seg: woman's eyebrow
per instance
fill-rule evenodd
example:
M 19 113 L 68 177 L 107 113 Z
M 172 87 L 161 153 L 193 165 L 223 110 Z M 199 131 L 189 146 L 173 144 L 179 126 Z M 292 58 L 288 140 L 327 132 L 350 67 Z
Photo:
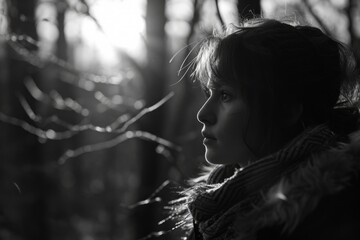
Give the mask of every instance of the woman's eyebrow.
M 219 79 L 213 80 L 210 79 L 207 83 L 205 87 L 209 89 L 218 89 L 222 87 L 227 85 L 227 84 L 220 80 Z

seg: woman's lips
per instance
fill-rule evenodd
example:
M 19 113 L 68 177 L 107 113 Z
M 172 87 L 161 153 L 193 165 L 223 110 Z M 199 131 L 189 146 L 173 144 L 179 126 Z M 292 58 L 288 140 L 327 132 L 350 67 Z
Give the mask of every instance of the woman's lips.
M 203 131 L 201 133 L 204 139 L 203 140 L 203 144 L 206 145 L 210 144 L 216 141 L 216 139 L 217 138 L 213 137 L 213 135 L 207 132 Z

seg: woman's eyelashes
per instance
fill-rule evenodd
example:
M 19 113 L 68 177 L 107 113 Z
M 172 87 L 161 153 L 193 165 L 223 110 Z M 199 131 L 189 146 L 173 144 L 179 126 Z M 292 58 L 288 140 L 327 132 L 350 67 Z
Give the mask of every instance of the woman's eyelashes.
M 233 98 L 233 94 L 229 91 L 222 89 L 216 89 L 204 88 L 204 92 L 205 96 L 207 99 L 211 97 L 216 98 L 218 98 L 220 101 L 225 103 L 231 101 Z
M 225 90 L 221 90 L 220 93 L 220 98 L 222 102 L 228 102 L 232 100 L 232 94 L 229 92 Z

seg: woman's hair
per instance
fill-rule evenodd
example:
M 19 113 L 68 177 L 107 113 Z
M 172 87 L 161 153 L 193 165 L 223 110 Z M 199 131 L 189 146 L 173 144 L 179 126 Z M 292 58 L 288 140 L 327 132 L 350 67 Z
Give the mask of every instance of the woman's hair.
M 239 90 L 240 95 L 248 105 L 250 114 L 256 111 L 264 111 L 264 124 L 269 128 L 276 121 L 287 114 L 290 108 L 297 104 L 301 104 L 303 109 L 301 121 L 307 128 L 318 124 L 327 123 L 340 135 L 347 134 L 357 129 L 359 116 L 358 110 L 359 104 L 359 82 L 356 62 L 351 52 L 344 45 L 328 36 L 318 29 L 310 26 L 300 26 L 293 23 L 266 19 L 246 20 L 240 27 L 231 26 L 223 32 L 214 34 L 204 39 L 195 60 L 193 76 L 204 88 L 208 88 L 208 81 L 230 83 Z M 174 216 L 179 215 L 182 222 L 186 223 L 188 214 L 187 203 L 194 193 L 200 189 L 195 186 L 184 192 L 185 197 L 174 203 L 179 203 L 174 209 Z M 233 166 L 228 165 L 232 174 Z M 207 179 L 209 175 L 206 176 L 199 180 Z M 185 203 L 181 204 L 182 199 Z
M 358 83 L 354 58 L 351 53 L 344 45 L 328 36 L 317 28 L 308 26 L 300 26 L 295 24 L 266 19 L 253 19 L 245 22 L 240 27 L 231 26 L 222 33 L 215 33 L 204 40 L 197 56 L 193 76 L 197 80 L 205 87 L 209 79 L 215 82 L 230 82 L 237 85 L 241 95 L 250 107 L 262 106 L 261 110 L 266 111 L 270 121 L 276 121 L 285 115 L 291 104 L 301 104 L 303 109 L 301 120 L 306 127 L 327 122 L 332 118 L 335 106 L 355 106 L 358 102 Z

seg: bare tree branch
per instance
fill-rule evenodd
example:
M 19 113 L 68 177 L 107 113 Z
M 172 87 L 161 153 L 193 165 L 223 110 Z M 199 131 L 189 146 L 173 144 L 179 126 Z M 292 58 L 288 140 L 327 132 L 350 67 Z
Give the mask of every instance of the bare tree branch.
M 350 46 L 354 46 L 354 44 L 356 37 L 354 29 L 354 23 L 353 19 L 352 12 L 355 6 L 354 1 L 355 0 L 348 0 L 348 4 L 345 9 L 345 13 L 347 17 L 348 21 L 348 31 L 350 38 L 350 43 L 349 41 Z
M 42 139 L 59 140 L 70 138 L 76 134 L 83 131 L 88 130 L 92 130 L 96 132 L 103 133 L 123 133 L 133 124 L 147 114 L 154 111 L 160 107 L 165 103 L 175 94 L 171 92 L 155 104 L 142 110 L 132 118 L 129 118 L 127 114 L 122 115 L 117 118 L 114 122 L 105 127 L 95 126 L 91 124 L 81 125 L 75 125 L 70 127 L 69 130 L 62 132 L 55 132 L 54 130 L 50 129 L 45 130 L 37 128 L 29 124 L 25 121 L 12 117 L 6 115 L 0 112 L 0 121 L 14 125 L 18 126 Z M 19 95 L 19 99 L 22 106 L 27 114 L 29 118 L 37 122 L 41 121 L 42 119 L 40 116 L 36 115 L 27 102 L 24 97 L 20 96 Z M 124 124 L 120 129 L 116 129 L 122 124 Z
M 120 204 L 120 207 L 124 209 L 131 210 L 140 206 L 146 205 L 157 202 L 161 202 L 162 200 L 161 198 L 157 196 L 159 192 L 160 192 L 172 182 L 169 180 L 165 180 L 150 196 L 146 199 L 130 205 Z
M 198 23 L 199 19 L 199 13 L 201 8 L 203 4 L 203 1 L 195 0 L 194 0 L 193 5 L 193 9 L 194 9 L 192 18 L 189 24 L 190 26 L 190 30 L 186 41 L 187 45 L 189 45 L 191 41 L 191 37 L 192 38 L 195 31 L 196 24 Z
M 126 132 L 110 140 L 90 145 L 83 146 L 76 149 L 71 150 L 67 150 L 58 160 L 59 164 L 64 164 L 69 158 L 73 158 L 88 153 L 108 149 L 114 147 L 123 142 L 130 139 L 137 138 L 158 143 L 158 144 L 163 145 L 176 151 L 181 151 L 180 147 L 175 145 L 169 141 L 153 134 L 148 132 L 142 131 L 126 131 Z
M 146 114 L 151 112 L 155 110 L 161 106 L 174 96 L 174 92 L 171 92 L 168 94 L 158 102 L 152 106 L 147 108 L 145 108 L 141 111 L 134 117 L 127 121 L 121 128 L 121 129 L 114 131 L 117 132 L 124 132 L 128 127 L 141 118 Z M 113 130 L 115 130 L 118 126 L 118 124 L 116 122 L 109 127 Z
M 221 12 L 220 12 L 218 0 L 215 0 L 216 9 L 216 13 L 221 25 L 221 28 L 224 29 L 225 29 L 225 24 L 221 15 Z

